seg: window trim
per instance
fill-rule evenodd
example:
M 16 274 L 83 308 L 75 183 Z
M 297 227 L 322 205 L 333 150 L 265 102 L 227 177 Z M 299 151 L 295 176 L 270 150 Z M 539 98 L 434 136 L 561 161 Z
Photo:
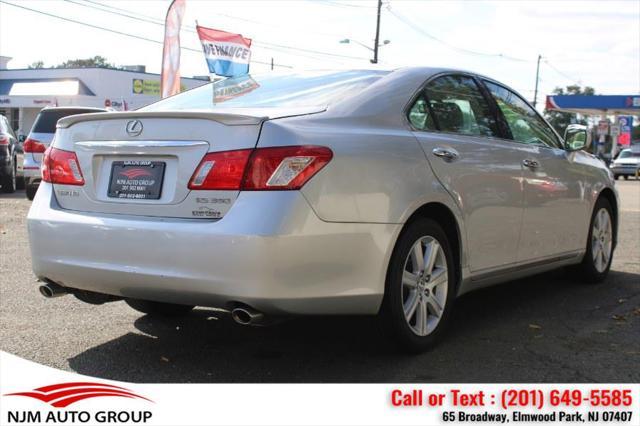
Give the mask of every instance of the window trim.
M 507 138 L 510 134 L 505 134 L 505 130 L 498 114 L 500 112 L 497 104 L 477 75 L 462 71 L 444 71 L 429 76 L 412 96 L 409 101 L 405 106 L 403 112 L 403 116 L 406 122 L 412 131 L 423 132 L 431 132 L 446 135 L 454 135 L 467 137 L 507 140 L 513 142 L 515 140 Z M 498 134 L 493 136 L 481 135 L 476 135 L 442 131 L 437 118 L 432 109 L 426 91 L 427 85 L 438 78 L 447 76 L 457 76 L 471 78 L 474 82 L 489 107 L 490 113 L 496 122 Z M 420 97 L 424 98 L 437 129 L 417 129 L 409 119 L 409 114 L 412 107 Z
M 543 147 L 549 149 L 560 149 L 566 151 L 565 142 L 564 140 L 537 110 L 522 96 L 518 92 L 499 82 L 487 77 L 479 77 L 482 84 L 486 89 L 496 107 L 505 123 L 511 140 L 519 144 L 528 145 L 514 139 L 507 122 L 495 99 L 491 93 L 490 89 L 486 86 L 485 82 L 493 84 L 502 88 L 512 93 L 516 96 L 534 111 L 538 118 L 550 129 L 552 133 L 557 139 L 557 146 L 552 147 L 545 144 L 534 144 L 530 146 Z

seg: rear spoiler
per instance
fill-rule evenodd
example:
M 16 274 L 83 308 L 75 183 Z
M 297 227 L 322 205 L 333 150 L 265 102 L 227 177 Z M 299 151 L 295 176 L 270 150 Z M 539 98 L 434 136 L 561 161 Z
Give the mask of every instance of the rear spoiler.
M 267 120 L 269 116 L 262 116 L 200 111 L 154 111 L 144 112 L 140 111 L 93 113 L 68 116 L 59 120 L 57 124 L 57 128 L 67 128 L 79 122 L 98 121 L 114 119 L 132 119 L 155 118 L 182 118 L 203 119 L 215 121 L 229 126 L 250 125 L 258 125 Z

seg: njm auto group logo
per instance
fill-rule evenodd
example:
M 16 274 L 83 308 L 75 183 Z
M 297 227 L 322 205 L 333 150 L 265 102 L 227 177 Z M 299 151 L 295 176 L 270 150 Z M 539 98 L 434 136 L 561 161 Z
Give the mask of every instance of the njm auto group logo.
M 6 424 L 40 424 L 89 423 L 94 424 L 145 423 L 151 419 L 152 415 L 151 411 L 145 410 L 115 410 L 81 411 L 68 408 L 80 401 L 92 398 L 116 397 L 142 400 L 152 404 L 153 401 L 130 390 L 125 388 L 108 384 L 93 382 L 66 382 L 40 387 L 29 391 L 6 393 L 2 397 L 24 397 L 38 400 L 40 405 L 44 404 L 55 409 L 45 411 L 41 409 L 27 410 L 8 410 Z

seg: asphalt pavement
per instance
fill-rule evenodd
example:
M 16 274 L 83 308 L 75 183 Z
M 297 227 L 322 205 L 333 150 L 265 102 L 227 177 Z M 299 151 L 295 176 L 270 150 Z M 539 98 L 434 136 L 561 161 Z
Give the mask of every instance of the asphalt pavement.
M 448 335 L 437 348 L 427 353 L 412 356 L 400 354 L 380 336 L 374 319 L 363 317 L 296 318 L 271 327 L 252 328 L 236 325 L 225 312 L 197 308 L 192 315 L 178 319 L 158 319 L 136 313 L 121 301 L 99 306 L 85 304 L 70 296 L 47 300 L 40 296 L 31 269 L 25 220 L 30 204 L 22 192 L 10 195 L 0 194 L 0 350 L 49 366 L 101 378 L 140 382 L 640 382 L 640 181 L 629 180 L 617 183 L 622 198 L 620 237 L 611 272 L 607 281 L 598 285 L 586 285 L 570 279 L 560 270 L 467 294 L 458 300 Z

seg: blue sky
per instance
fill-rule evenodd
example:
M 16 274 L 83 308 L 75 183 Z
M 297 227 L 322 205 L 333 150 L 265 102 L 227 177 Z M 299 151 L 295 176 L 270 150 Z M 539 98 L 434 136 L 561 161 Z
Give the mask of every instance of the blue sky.
M 391 41 L 380 49 L 381 67 L 392 68 L 408 65 L 432 65 L 468 69 L 491 76 L 514 87 L 529 99 L 533 97 L 537 54 L 542 54 L 540 93 L 543 97 L 555 87 L 576 83 L 593 86 L 601 94 L 640 94 L 640 1 L 473 1 L 422 1 L 384 0 L 381 39 Z M 190 31 L 196 20 L 202 25 L 243 34 L 254 39 L 253 72 L 266 72 L 269 67 L 256 62 L 269 62 L 273 56 L 275 63 L 301 69 L 336 68 L 368 68 L 371 51 L 355 43 L 341 44 L 340 39 L 348 38 L 373 46 L 376 0 L 203 1 L 187 0 L 187 11 L 181 36 L 183 46 L 199 50 L 197 35 Z M 101 55 L 118 64 L 145 64 L 149 72 L 159 72 L 162 45 L 139 40 L 60 20 L 0 3 L 0 54 L 14 57 L 9 67 L 23 67 L 37 60 L 53 65 L 68 59 Z M 47 0 L 2 0 L 41 11 L 159 41 L 163 35 L 162 26 L 99 10 L 130 14 L 145 20 L 163 20 L 169 1 Z M 208 74 L 202 52 L 185 50 L 182 55 L 182 74 L 186 76 Z

